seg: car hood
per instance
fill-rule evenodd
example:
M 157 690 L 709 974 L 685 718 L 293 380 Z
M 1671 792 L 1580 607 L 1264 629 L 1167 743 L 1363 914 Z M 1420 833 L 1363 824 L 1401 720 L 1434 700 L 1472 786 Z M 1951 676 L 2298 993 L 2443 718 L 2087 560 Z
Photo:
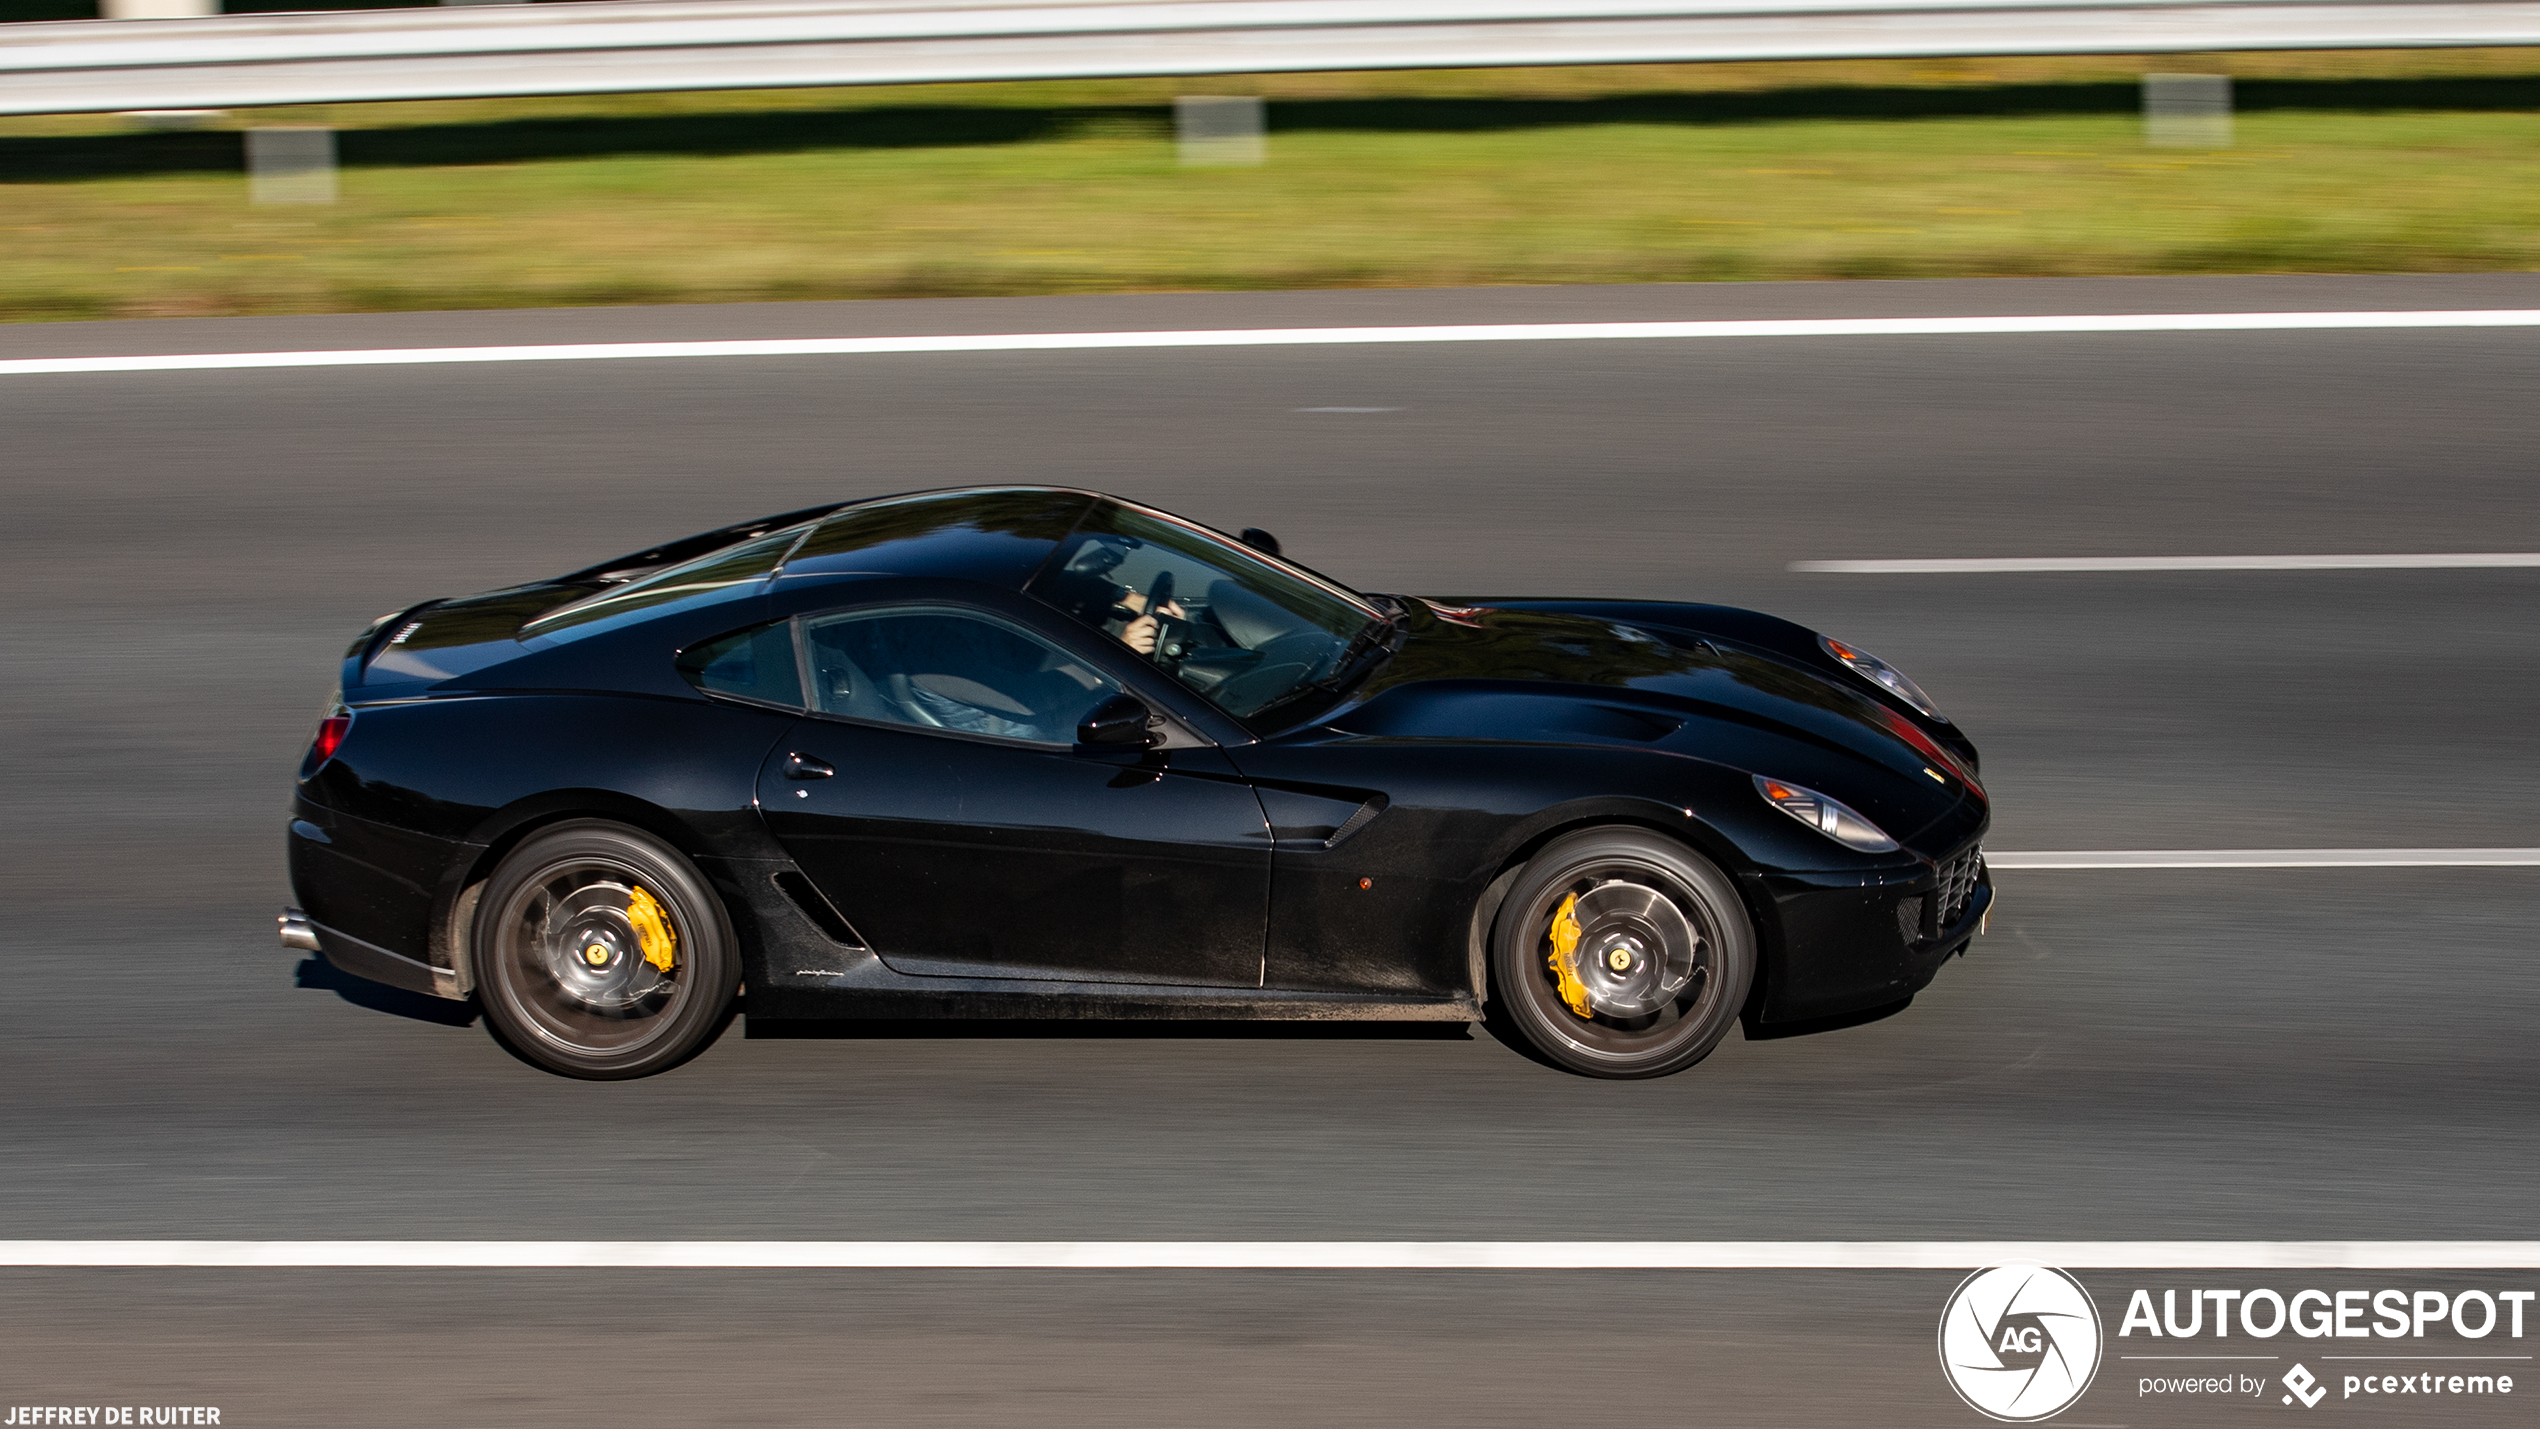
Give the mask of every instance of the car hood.
M 1395 653 L 1360 687 L 1355 705 L 1325 723 L 1346 732 L 1365 736 L 1572 744 L 1629 744 L 1712 761 L 1812 787 L 1853 806 L 1901 840 L 1923 829 L 1964 800 L 1985 800 L 1973 762 L 1937 741 L 1905 715 L 1835 678 L 1733 640 L 1674 627 L 1547 610 L 1460 606 L 1407 601 L 1407 628 Z

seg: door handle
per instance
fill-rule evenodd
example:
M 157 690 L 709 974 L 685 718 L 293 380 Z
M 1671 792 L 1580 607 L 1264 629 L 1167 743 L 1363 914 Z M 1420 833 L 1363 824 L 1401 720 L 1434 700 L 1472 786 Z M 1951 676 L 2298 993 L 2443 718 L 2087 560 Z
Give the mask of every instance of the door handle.
M 835 767 L 820 758 L 799 753 L 788 753 L 785 763 L 785 777 L 792 780 L 807 780 L 828 778 L 836 773 Z

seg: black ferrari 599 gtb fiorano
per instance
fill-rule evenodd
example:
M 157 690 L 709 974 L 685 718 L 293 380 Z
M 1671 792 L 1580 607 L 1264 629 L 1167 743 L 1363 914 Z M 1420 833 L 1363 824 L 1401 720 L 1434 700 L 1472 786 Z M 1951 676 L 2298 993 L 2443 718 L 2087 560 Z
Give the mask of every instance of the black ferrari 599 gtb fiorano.
M 815 508 L 730 527 L 546 581 L 402 610 L 357 637 L 299 775 L 287 848 L 298 907 L 283 914 L 283 940 L 368 979 L 480 1005 L 493 1031 L 526 1059 L 574 1077 L 631 1077 L 671 1067 L 711 1038 L 744 988 L 751 1016 L 1503 1019 L 1546 1058 L 1592 1076 L 1654 1077 L 1699 1061 L 1742 1016 L 1752 1036 L 1860 1020 L 1901 1006 L 1978 933 L 1993 895 L 1978 843 L 1990 820 L 1974 747 L 1903 674 L 1866 653 L 1766 614 L 1701 604 L 1365 595 L 1284 559 L 1266 532 L 1232 538 L 1155 510 L 1083 490 L 999 487 L 925 493 Z

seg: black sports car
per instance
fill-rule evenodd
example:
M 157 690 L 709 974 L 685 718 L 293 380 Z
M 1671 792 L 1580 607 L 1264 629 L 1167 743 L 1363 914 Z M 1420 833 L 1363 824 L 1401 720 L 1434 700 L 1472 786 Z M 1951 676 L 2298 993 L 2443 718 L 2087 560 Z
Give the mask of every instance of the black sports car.
M 1867 654 L 1765 614 L 1700 604 L 1364 595 L 1283 558 L 1266 532 L 1232 538 L 1155 510 L 1083 490 L 1004 488 L 932 492 L 809 509 L 727 528 L 549 580 L 385 616 L 354 641 L 299 778 L 287 848 L 299 908 L 283 914 L 283 940 L 363 977 L 450 999 L 478 998 L 491 1029 L 525 1058 L 575 1077 L 630 1077 L 671 1067 L 714 1035 L 743 988 L 754 1017 L 1158 1017 L 1475 1020 L 1500 1016 L 1554 1064 L 1605 1077 L 1659 1076 L 1699 1061 L 1742 1015 L 1752 1036 L 1858 1021 L 1900 1007 L 1977 933 L 1993 895 L 1978 845 L 1990 819 L 1973 746 L 1903 675 Z

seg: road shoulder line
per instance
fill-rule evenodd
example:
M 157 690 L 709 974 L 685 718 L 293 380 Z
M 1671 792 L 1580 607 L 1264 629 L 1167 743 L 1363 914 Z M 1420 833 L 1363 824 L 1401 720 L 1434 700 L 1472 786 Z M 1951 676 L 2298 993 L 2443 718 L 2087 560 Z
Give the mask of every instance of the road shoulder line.
M 1323 1241 L 848 1241 L 0 1240 L 0 1265 L 27 1267 L 283 1268 L 964 1269 L 1377 1269 L 1383 1270 L 1824 1269 L 1960 1269 L 2014 1261 L 2034 1261 L 2070 1268 L 2540 1269 L 2540 1241 Z
M 55 357 L 0 360 L 0 377 L 185 371 L 655 359 L 888 355 L 1189 348 L 1573 341 L 2518 328 L 2540 327 L 2540 309 L 2341 311 L 1535 323 L 1081 332 L 643 342 L 169 354 L 104 357 Z

